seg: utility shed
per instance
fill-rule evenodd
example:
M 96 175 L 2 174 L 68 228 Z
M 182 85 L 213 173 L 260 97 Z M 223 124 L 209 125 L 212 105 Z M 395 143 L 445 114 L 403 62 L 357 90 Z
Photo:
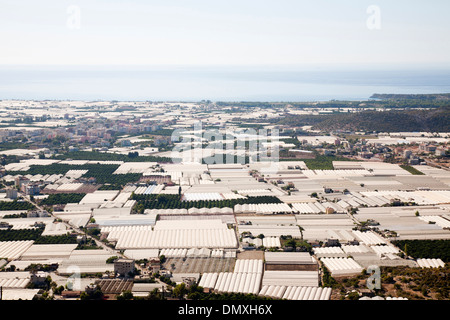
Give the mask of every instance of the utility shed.
M 318 271 L 318 263 L 309 253 L 305 252 L 265 252 L 265 271 Z

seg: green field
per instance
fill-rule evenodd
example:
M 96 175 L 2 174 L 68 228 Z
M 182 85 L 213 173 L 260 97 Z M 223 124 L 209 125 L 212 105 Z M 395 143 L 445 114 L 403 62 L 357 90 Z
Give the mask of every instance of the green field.
M 407 253 L 407 255 L 411 256 L 416 259 L 421 258 L 439 258 L 446 262 L 450 262 L 450 240 L 398 240 L 391 242 L 396 246 Z
M 40 203 L 42 205 L 52 205 L 59 204 L 76 203 L 80 202 L 86 194 L 84 193 L 64 193 L 59 194 L 50 194 L 47 198 L 42 200 Z
M 303 160 L 308 168 L 311 170 L 332 170 L 334 169 L 333 165 L 333 161 L 356 161 L 354 160 L 343 157 L 337 156 L 331 156 L 317 155 L 315 159 L 305 159 Z

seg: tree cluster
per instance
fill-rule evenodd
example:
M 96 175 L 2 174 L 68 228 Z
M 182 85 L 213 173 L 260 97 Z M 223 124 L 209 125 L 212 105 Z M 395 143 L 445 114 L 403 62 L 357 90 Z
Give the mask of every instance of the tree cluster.
M 36 207 L 32 204 L 28 202 L 24 201 L 19 201 L 16 200 L 12 201 L 0 201 L 0 211 L 5 211 L 24 210 L 31 210 L 35 208 Z
M 141 213 L 146 209 L 179 209 L 202 208 L 215 208 L 213 207 L 221 208 L 228 207 L 232 208 L 238 204 L 251 204 L 274 203 L 281 203 L 280 199 L 274 196 L 264 196 L 250 197 L 243 199 L 212 200 L 184 201 L 180 195 L 161 194 L 157 195 L 151 194 L 147 195 L 143 194 L 133 194 L 131 199 L 136 200 L 135 210 Z
M 129 155 L 92 151 L 73 151 L 75 152 L 70 152 L 57 156 L 56 155 L 56 159 L 64 160 L 68 159 L 77 160 L 105 161 L 113 161 L 136 162 L 148 162 L 171 163 L 172 161 L 171 157 L 148 156 L 135 156 L 135 154 Z

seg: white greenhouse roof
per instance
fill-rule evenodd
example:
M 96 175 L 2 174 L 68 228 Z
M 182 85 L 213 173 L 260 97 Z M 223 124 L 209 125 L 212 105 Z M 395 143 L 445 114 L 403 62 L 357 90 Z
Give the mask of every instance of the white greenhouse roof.
M 22 254 L 22 259 L 27 260 L 25 259 L 30 259 L 30 260 L 34 259 L 51 258 L 68 258 L 72 252 L 77 246 L 77 244 L 33 244 L 27 251 Z
M 319 275 L 318 271 L 268 271 L 266 270 L 263 275 L 262 284 L 263 286 L 267 285 L 280 286 L 300 286 L 317 287 L 319 284 Z
M 38 293 L 40 289 L 3 289 L 2 292 L 2 300 L 32 300 Z
M 356 274 L 361 273 L 363 269 L 354 259 L 350 258 L 321 258 L 321 260 L 334 276 L 343 275 Z
M 17 289 L 21 288 L 23 289 L 26 287 L 30 280 L 30 273 L 28 272 L 19 272 L 15 271 L 17 272 L 0 272 L 0 287 L 13 289 Z
M 11 260 L 20 258 L 24 252 L 25 252 L 31 247 L 34 242 L 35 241 L 30 240 L 28 241 L 1 241 L 0 244 L 0 257 L 3 258 L 9 259 Z
M 417 264 L 418 262 L 419 267 L 424 268 L 435 268 L 444 267 L 445 265 L 445 263 L 440 259 L 417 259 Z

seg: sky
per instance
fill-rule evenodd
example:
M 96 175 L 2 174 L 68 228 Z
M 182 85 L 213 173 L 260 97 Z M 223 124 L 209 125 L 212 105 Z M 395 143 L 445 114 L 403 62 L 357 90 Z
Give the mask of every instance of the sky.
M 387 66 L 425 68 L 450 68 L 450 18 L 450 0 L 430 0 L 426 1 L 410 0 L 318 0 L 314 1 L 292 0 L 215 0 L 130 0 L 126 1 L 110 0 L 39 0 L 0 0 L 0 65 L 142 65 L 233 66 L 286 65 L 343 67 L 362 66 Z

